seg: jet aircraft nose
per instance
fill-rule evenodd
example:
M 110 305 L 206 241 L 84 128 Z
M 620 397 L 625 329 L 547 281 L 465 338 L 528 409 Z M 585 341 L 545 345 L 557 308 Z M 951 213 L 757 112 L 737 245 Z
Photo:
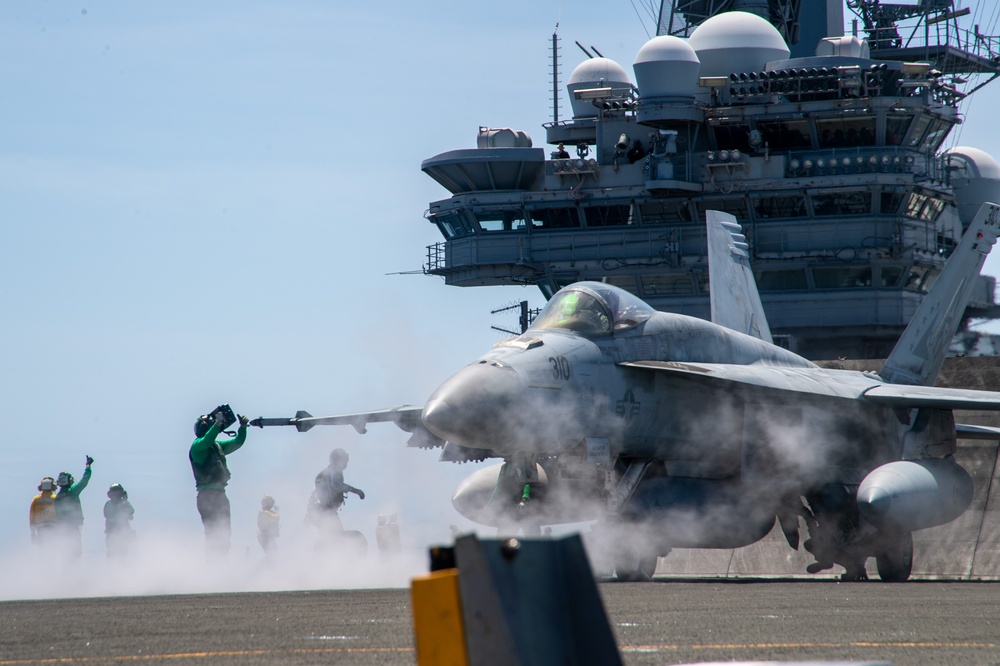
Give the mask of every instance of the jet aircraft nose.
M 422 417 L 425 426 L 440 438 L 469 447 L 499 450 L 509 448 L 516 428 L 518 414 L 523 414 L 524 387 L 513 369 L 497 362 L 481 361 L 463 369 L 444 382 L 430 397 L 424 406 Z

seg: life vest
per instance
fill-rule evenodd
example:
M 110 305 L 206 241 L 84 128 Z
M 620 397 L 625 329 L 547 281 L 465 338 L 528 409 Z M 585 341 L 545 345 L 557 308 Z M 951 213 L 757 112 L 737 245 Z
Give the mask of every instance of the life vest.
M 197 488 L 201 488 L 206 485 L 215 484 L 226 485 L 231 477 L 226 461 L 226 457 L 221 447 L 217 442 L 214 442 L 202 464 L 197 465 L 189 451 L 189 457 Z

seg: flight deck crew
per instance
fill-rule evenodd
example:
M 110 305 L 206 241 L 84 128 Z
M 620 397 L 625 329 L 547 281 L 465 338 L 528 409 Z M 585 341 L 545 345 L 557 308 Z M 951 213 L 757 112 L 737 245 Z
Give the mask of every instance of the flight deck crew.
M 124 557 L 135 537 L 131 525 L 134 515 L 134 508 L 129 501 L 127 492 L 121 484 L 113 483 L 107 492 L 108 500 L 104 506 L 106 544 L 108 557 Z
M 277 544 L 276 539 L 280 534 L 280 513 L 273 497 L 266 494 L 262 499 L 257 521 L 258 531 L 257 539 L 267 557 L 276 552 Z
M 31 503 L 29 513 L 29 522 L 31 537 L 33 542 L 44 548 L 49 544 L 56 529 L 55 496 L 55 480 L 51 477 L 44 477 L 38 486 L 39 494 L 34 497 Z
M 196 438 L 191 444 L 189 458 L 196 483 L 197 495 L 197 507 L 203 523 L 206 539 L 206 549 L 211 554 L 225 556 L 229 552 L 231 537 L 231 514 L 230 505 L 225 489 L 231 476 L 225 457 L 240 448 L 245 441 L 248 418 L 238 414 L 239 426 L 235 439 L 216 440 L 222 430 L 223 417 L 220 413 L 214 420 L 206 415 L 199 417 L 194 426 Z
M 344 532 L 338 513 L 346 498 L 347 492 L 355 493 L 362 501 L 365 497 L 364 491 L 344 483 L 344 473 L 349 461 L 349 455 L 345 450 L 338 448 L 332 451 L 329 458 L 329 465 L 316 476 L 314 493 L 315 503 L 313 507 L 315 518 L 321 530 L 331 535 L 338 535 Z
M 87 486 L 91 477 L 91 465 L 95 460 L 87 454 L 84 474 L 78 482 L 69 472 L 61 472 L 55 481 L 58 488 L 54 503 L 58 532 L 63 541 L 61 545 L 66 548 L 66 554 L 73 558 L 79 558 L 82 553 L 82 539 L 81 530 L 84 520 L 80 498 L 80 494 Z

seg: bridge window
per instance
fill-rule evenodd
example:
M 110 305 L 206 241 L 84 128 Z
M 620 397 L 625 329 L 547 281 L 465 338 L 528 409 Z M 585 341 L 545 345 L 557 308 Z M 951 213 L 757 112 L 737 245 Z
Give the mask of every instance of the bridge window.
M 644 296 L 675 295 L 691 295 L 695 293 L 695 288 L 689 273 L 673 274 L 645 275 L 640 276 Z
M 908 127 L 912 119 L 910 115 L 889 115 L 886 119 L 886 128 L 885 145 L 902 145 Z
M 566 228 L 576 228 L 581 226 L 579 212 L 574 206 L 569 208 L 552 208 L 536 209 L 529 212 L 533 228 L 549 229 Z
M 691 216 L 688 199 L 677 198 L 673 199 L 652 200 L 640 206 L 641 221 L 645 225 L 682 222 L 691 222 Z
M 936 281 L 939 275 L 938 271 L 922 266 L 911 266 L 907 274 L 903 286 L 904 289 L 926 293 L 928 292 Z
M 871 266 L 853 267 L 813 268 L 813 279 L 817 289 L 850 288 L 870 287 L 872 283 L 872 270 Z
M 804 120 L 789 120 L 785 121 L 757 122 L 757 128 L 761 131 L 764 140 L 769 146 L 770 150 L 791 150 L 811 147 L 811 141 L 808 123 Z
M 748 219 L 748 214 L 746 200 L 743 196 L 738 198 L 718 199 L 703 199 L 696 202 L 696 206 L 699 222 L 704 222 L 707 210 L 712 210 L 724 212 L 735 216 L 739 221 L 744 222 Z
M 905 208 L 905 215 L 908 217 L 925 221 L 932 222 L 936 221 L 945 207 L 945 202 L 932 196 L 915 192 L 911 192 L 908 197 Z
M 854 192 L 846 192 L 826 194 L 817 194 L 812 196 L 814 215 L 821 216 L 870 215 L 872 198 L 870 191 L 856 191 Z
M 922 115 L 917 117 L 910 131 L 909 139 L 907 143 L 910 147 L 915 147 L 919 146 L 926 131 L 931 122 L 931 117 L 924 115 Z
M 523 230 L 527 225 L 522 212 L 518 211 L 480 211 L 475 214 L 478 223 L 481 230 L 485 232 Z
M 885 190 L 880 193 L 880 204 L 879 213 L 887 215 L 892 215 L 897 214 L 904 197 L 904 192 Z
M 936 151 L 951 129 L 951 124 L 941 119 L 933 121 L 924 136 L 920 146 L 920 150 L 932 152 Z
M 806 213 L 804 200 L 802 196 L 787 197 L 783 196 L 753 198 L 752 203 L 756 219 L 774 219 L 800 217 L 804 217 Z
M 900 266 L 881 266 L 879 273 L 880 277 L 879 284 L 882 287 L 897 287 L 904 272 L 904 268 Z
M 431 218 L 434 223 L 439 229 L 444 237 L 448 239 L 468 235 L 472 232 L 464 224 L 460 215 L 452 214 L 440 215 L 435 215 Z
M 756 272 L 755 277 L 759 291 L 763 292 L 772 291 L 803 290 L 808 288 L 806 271 L 803 268 L 798 270 L 769 270 Z
M 583 208 L 587 227 L 604 226 L 614 226 L 627 225 L 632 223 L 631 214 L 632 210 L 630 205 L 620 205 L 616 206 L 595 206 Z
M 820 148 L 856 147 L 876 145 L 875 116 L 862 116 L 862 117 L 819 119 L 816 122 Z

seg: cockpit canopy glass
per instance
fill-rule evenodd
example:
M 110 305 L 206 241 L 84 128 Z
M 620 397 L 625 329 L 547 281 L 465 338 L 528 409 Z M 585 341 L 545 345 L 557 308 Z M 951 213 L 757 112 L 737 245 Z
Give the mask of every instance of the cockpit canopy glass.
M 604 334 L 631 328 L 649 319 L 655 310 L 633 294 L 608 284 L 595 282 L 580 282 L 558 291 L 538 315 L 530 329 L 565 329 L 587 335 Z

